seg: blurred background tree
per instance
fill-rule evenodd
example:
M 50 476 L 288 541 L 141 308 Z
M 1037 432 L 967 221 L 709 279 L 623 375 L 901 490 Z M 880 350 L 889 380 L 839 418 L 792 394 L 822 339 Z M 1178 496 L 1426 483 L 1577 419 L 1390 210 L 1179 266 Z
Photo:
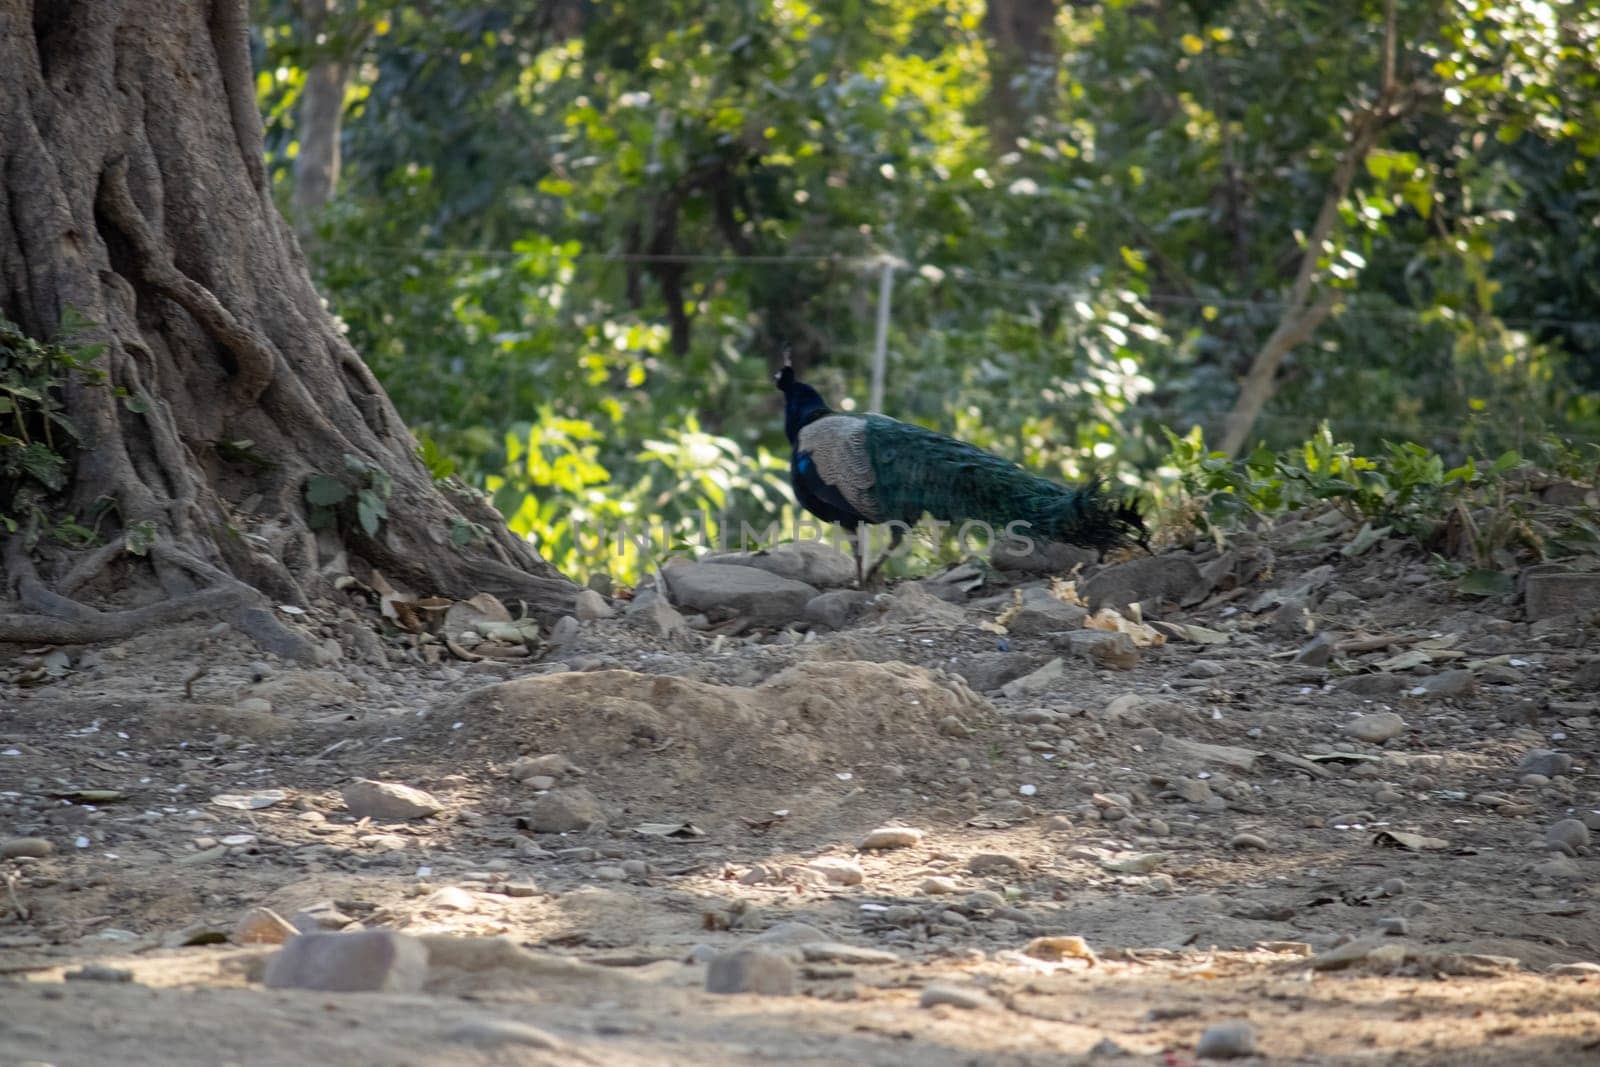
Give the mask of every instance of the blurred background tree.
M 413 427 L 432 465 L 488 489 L 514 526 L 571 573 L 602 567 L 631 578 L 648 559 L 610 556 L 580 535 L 586 524 L 633 518 L 697 523 L 700 509 L 756 523 L 782 511 L 785 450 L 768 372 L 783 343 L 830 397 L 865 406 L 882 263 L 892 261 L 887 410 L 1005 452 L 1059 478 L 1097 471 L 1137 486 L 1161 481 L 1168 426 L 1243 450 L 1306 440 L 1322 420 L 1359 449 L 1409 439 L 1453 458 L 1520 446 L 1544 433 L 1600 436 L 1600 182 L 1600 10 L 1586 2 L 1230 0 L 668 0 L 648 5 L 568 0 L 392 4 L 369 0 L 259 0 L 259 86 L 273 172 L 329 300 Z M 1253 367 L 1259 408 L 1239 397 Z

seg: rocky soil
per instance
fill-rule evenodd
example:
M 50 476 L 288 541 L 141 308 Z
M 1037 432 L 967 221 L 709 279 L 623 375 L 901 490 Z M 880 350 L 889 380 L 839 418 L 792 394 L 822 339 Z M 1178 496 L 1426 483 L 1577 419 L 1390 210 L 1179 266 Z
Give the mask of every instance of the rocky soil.
M 850 560 L 813 547 L 679 564 L 629 599 L 584 595 L 575 617 L 536 637 L 493 602 L 430 606 L 363 582 L 291 619 L 324 639 L 327 664 L 317 670 L 273 661 L 225 625 L 197 625 L 94 648 L 0 650 L 0 1062 L 57 1064 L 746 1064 L 1188 1064 L 1233 1058 L 1272 1064 L 1572 1064 L 1600 1057 L 1600 778 L 1595 575 L 1527 571 L 1507 596 L 1467 597 L 1413 545 L 1360 532 L 1333 511 L 1233 540 L 1049 576 L 975 563 L 877 592 L 850 590 Z

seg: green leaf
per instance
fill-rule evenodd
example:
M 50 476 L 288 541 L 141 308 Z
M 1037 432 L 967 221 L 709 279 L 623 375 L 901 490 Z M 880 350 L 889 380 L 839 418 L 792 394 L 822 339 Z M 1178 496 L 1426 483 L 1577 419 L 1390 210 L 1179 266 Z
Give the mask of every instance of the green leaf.
M 351 492 L 344 483 L 329 475 L 320 474 L 312 477 L 308 482 L 305 492 L 307 501 L 314 506 L 329 507 L 336 505 L 347 499 Z
M 372 499 L 366 494 L 362 494 L 358 500 L 357 509 L 359 523 L 364 532 L 369 536 L 376 536 L 380 525 L 381 519 L 377 511 L 372 505 Z
M 151 520 L 143 520 L 128 527 L 124 533 L 124 548 L 130 553 L 136 556 L 142 557 L 146 556 L 156 540 L 156 524 Z
M 25 446 L 21 459 L 21 466 L 23 471 L 52 491 L 62 489 L 66 482 L 66 460 L 39 442 L 35 442 Z
M 152 409 L 148 397 L 141 393 L 127 396 L 124 400 L 124 405 L 128 411 L 137 414 L 146 414 Z
M 1515 584 L 1511 575 L 1503 572 L 1484 568 L 1478 568 L 1468 572 L 1457 582 L 1457 591 L 1463 595 L 1489 597 L 1509 596 L 1514 590 Z

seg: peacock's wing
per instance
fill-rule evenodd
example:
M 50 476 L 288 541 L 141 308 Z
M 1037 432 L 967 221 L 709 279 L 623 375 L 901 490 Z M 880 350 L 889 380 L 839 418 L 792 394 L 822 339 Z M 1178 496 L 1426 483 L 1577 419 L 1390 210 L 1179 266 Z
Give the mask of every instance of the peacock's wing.
M 884 520 L 877 498 L 874 460 L 868 450 L 868 424 L 865 418 L 853 415 L 831 414 L 809 423 L 799 431 L 795 460 L 796 469 L 804 477 L 814 472 L 817 493 L 825 498 L 834 495 L 870 524 Z
M 1023 470 L 1014 463 L 955 438 L 878 414 L 863 418 L 879 503 L 887 516 L 913 522 L 925 511 L 939 519 L 951 521 L 980 520 L 1002 525 L 1019 516 L 1025 502 L 1042 491 L 1060 491 L 1058 487 Z

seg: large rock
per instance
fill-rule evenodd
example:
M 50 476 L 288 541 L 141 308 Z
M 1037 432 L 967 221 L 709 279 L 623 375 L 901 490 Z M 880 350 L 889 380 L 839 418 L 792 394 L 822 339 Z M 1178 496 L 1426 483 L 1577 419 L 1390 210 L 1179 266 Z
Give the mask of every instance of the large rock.
M 709 964 L 706 980 L 706 992 L 717 994 L 748 993 L 752 994 L 786 996 L 795 992 L 795 967 L 786 957 L 778 953 L 755 949 L 744 949 L 714 957 Z
M 890 597 L 884 621 L 895 624 L 924 625 L 934 624 L 944 627 L 955 627 L 966 623 L 966 616 L 961 608 L 938 598 L 913 583 L 902 586 Z
M 997 540 L 990 554 L 991 562 L 997 570 L 1037 574 L 1065 574 L 1078 565 L 1094 563 L 1098 558 L 1094 550 L 1071 545 L 1029 541 L 1025 549 L 1018 550 L 1009 539 L 1002 537 Z
M 367 779 L 360 779 L 343 789 L 343 799 L 348 810 L 357 818 L 369 818 L 381 821 L 397 821 L 426 817 L 442 810 L 442 805 L 429 793 L 403 784 L 383 782 Z
M 1137 603 L 1146 606 L 1151 614 L 1161 603 L 1181 601 L 1204 581 L 1199 569 L 1191 560 L 1177 556 L 1156 556 L 1137 559 L 1100 570 L 1082 586 L 1081 594 L 1092 610 L 1110 607 L 1124 613 L 1129 605 Z
M 707 556 L 704 562 L 722 565 L 736 565 L 756 568 L 787 579 L 804 583 L 820 589 L 839 588 L 853 585 L 856 575 L 855 564 L 852 556 L 825 542 L 801 540 L 753 552 L 719 553 Z
M 605 820 L 604 811 L 596 797 L 588 790 L 580 786 L 571 786 L 552 790 L 538 798 L 531 807 L 527 819 L 528 827 L 536 833 L 561 833 L 581 831 Z
M 801 618 L 806 604 L 819 594 L 815 587 L 750 566 L 716 563 L 694 562 L 668 567 L 664 573 L 673 603 L 705 614 L 714 620 L 744 616 L 759 625 L 781 626 Z
M 352 933 L 319 933 L 294 935 L 268 963 L 262 980 L 268 988 L 288 988 L 335 992 L 420 992 L 427 975 L 428 953 L 423 941 L 387 930 L 369 930 Z
M 1053 596 L 1045 589 L 1034 587 L 1022 590 L 1020 603 L 1001 614 L 1001 620 L 1009 632 L 1021 636 L 1036 636 L 1048 633 L 1080 629 L 1088 613 L 1082 606 L 1067 603 Z
M 837 630 L 843 630 L 860 617 L 874 598 L 874 594 L 863 590 L 835 589 L 821 594 L 807 603 L 804 609 L 804 619 L 814 624 Z
M 1539 573 L 1528 575 L 1525 581 L 1525 610 L 1529 621 L 1568 615 L 1586 619 L 1600 612 L 1600 573 Z
M 987 652 L 958 657 L 951 667 L 964 678 L 974 690 L 985 693 L 996 692 L 1008 683 L 1037 669 L 1046 662 L 1047 657 L 1037 654 L 1025 654 L 1014 652 Z

